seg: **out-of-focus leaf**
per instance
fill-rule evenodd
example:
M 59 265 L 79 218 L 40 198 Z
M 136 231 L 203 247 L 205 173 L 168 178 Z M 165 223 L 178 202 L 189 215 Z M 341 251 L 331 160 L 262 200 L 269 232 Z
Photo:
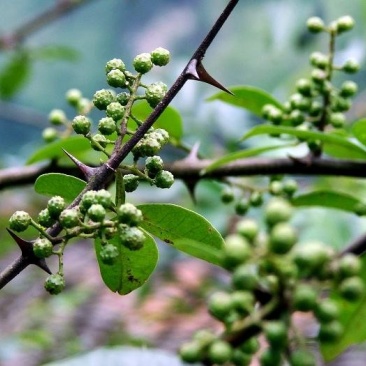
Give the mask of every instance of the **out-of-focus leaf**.
M 222 237 L 218 231 L 202 216 L 188 209 L 172 204 L 145 204 L 137 206 L 143 213 L 144 219 L 141 225 L 144 229 L 163 241 L 184 252 L 190 255 L 218 265 L 220 265 L 221 251 L 224 242 Z
M 355 212 L 357 205 L 361 203 L 360 200 L 348 194 L 341 192 L 331 191 L 327 191 L 323 190 L 321 191 L 316 191 L 294 197 L 292 200 L 292 204 L 295 206 L 319 206 L 343 210 L 351 212 Z
M 95 240 L 95 249 L 102 278 L 104 282 L 111 291 L 124 295 L 142 286 L 148 279 L 155 268 L 158 260 L 158 252 L 155 241 L 149 234 L 145 233 L 146 238 L 142 248 L 134 251 L 130 250 L 123 245 L 122 244 L 118 235 L 109 241 L 109 243 L 117 247 L 119 251 L 119 255 L 116 259 L 115 263 L 108 265 L 101 260 L 100 253 L 102 246 L 100 238 Z
M 43 60 L 55 60 L 72 61 L 76 61 L 79 57 L 79 52 L 73 48 L 66 45 L 49 45 L 32 50 L 32 57 Z
M 253 113 L 258 116 L 262 116 L 262 110 L 264 105 L 271 104 L 283 110 L 282 104 L 278 101 L 275 98 L 265 91 L 255 87 L 242 85 L 244 86 L 238 86 L 230 87 L 229 90 L 235 95 L 231 95 L 225 92 L 220 92 L 214 95 L 207 99 L 209 101 L 219 100 L 234 106 L 240 107 L 245 109 Z
M 366 149 L 344 137 L 338 135 L 314 131 L 304 131 L 289 127 L 273 126 L 274 125 L 263 124 L 255 127 L 243 136 L 243 140 L 255 136 L 265 134 L 271 134 L 278 135 L 283 134 L 293 136 L 308 141 L 320 141 L 323 143 L 325 152 L 330 155 L 338 158 L 353 159 L 366 159 Z
M 69 175 L 58 173 L 50 173 L 48 174 L 44 174 L 38 177 L 35 183 L 34 188 L 37 193 L 44 195 L 51 196 L 58 195 L 62 197 L 66 200 L 70 202 L 75 199 L 78 195 L 86 186 L 86 182 L 78 178 Z
M 353 134 L 357 139 L 359 141 L 364 145 L 366 145 L 366 119 L 362 119 L 355 122 L 352 127 L 352 132 Z
M 71 137 L 53 142 L 43 146 L 39 149 L 28 159 L 27 164 L 32 164 L 44 160 L 48 160 L 60 158 L 65 156 L 63 149 L 64 149 L 71 154 L 75 155 L 74 154 L 90 150 L 90 143 L 85 137 L 81 136 L 71 136 Z
M 24 51 L 18 51 L 12 56 L 1 70 L 0 73 L 0 98 L 5 99 L 11 98 L 25 83 L 30 75 L 31 65 L 31 61 L 29 55 Z

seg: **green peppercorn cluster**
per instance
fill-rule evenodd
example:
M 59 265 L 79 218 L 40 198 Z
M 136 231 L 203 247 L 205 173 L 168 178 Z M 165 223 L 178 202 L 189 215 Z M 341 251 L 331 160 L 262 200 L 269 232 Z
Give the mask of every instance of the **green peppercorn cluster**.
M 334 46 L 336 38 L 345 32 L 351 30 L 354 25 L 354 20 L 349 16 L 344 16 L 326 26 L 321 18 L 315 17 L 310 18 L 307 22 L 308 30 L 314 33 L 327 33 L 330 37 L 330 48 L 327 54 L 320 52 L 315 52 L 310 55 L 310 64 L 312 68 L 310 77 L 306 78 L 300 78 L 296 83 L 296 90 L 283 105 L 278 105 L 268 104 L 263 107 L 262 112 L 263 117 L 271 123 L 275 125 L 294 127 L 302 131 L 320 130 L 322 131 L 327 128 L 340 129 L 344 129 L 346 122 L 346 118 L 344 113 L 348 111 L 352 104 L 352 98 L 357 92 L 358 88 L 356 83 L 351 80 L 345 81 L 339 86 L 333 85 L 333 76 L 335 71 L 341 71 L 347 74 L 351 74 L 356 73 L 359 69 L 359 65 L 357 61 L 352 59 L 347 60 L 341 65 L 335 64 L 334 57 Z M 320 150 L 320 145 L 318 141 L 307 141 L 309 149 L 315 151 Z

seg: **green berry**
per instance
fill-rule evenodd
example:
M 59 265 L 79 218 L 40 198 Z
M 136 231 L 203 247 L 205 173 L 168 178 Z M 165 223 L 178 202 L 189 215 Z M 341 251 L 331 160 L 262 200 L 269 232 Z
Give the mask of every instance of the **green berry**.
M 341 97 L 336 97 L 338 98 L 334 98 L 332 102 L 332 110 L 335 112 L 343 112 L 348 111 L 351 107 L 351 103 L 350 99 L 343 98 Z
M 238 222 L 236 228 L 237 232 L 245 238 L 249 240 L 251 242 L 253 242 L 255 238 L 256 238 L 259 232 L 259 227 L 256 221 L 251 219 L 243 219 Z
M 328 66 L 329 62 L 329 57 L 319 52 L 315 52 L 310 55 L 310 64 L 317 68 L 323 70 Z
M 65 287 L 65 281 L 63 276 L 59 274 L 53 274 L 48 277 L 45 282 L 44 286 L 47 292 L 48 292 L 52 295 L 56 295 L 62 292 L 62 291 Z
M 342 85 L 340 91 L 340 96 L 345 97 L 345 98 L 353 96 L 357 93 L 358 89 L 358 87 L 356 83 L 352 81 L 345 81 Z
M 153 63 L 151 59 L 151 55 L 148 53 L 143 53 L 136 56 L 133 61 L 133 66 L 135 70 L 139 73 L 144 74 L 148 72 L 152 69 L 153 65 Z
M 318 338 L 321 343 L 332 343 L 337 342 L 344 332 L 344 329 L 342 325 L 339 321 L 335 320 L 332 321 L 321 325 L 318 335 Z
M 80 204 L 80 209 L 82 213 L 86 213 L 86 212 L 92 204 L 97 203 L 98 203 L 97 200 L 96 196 L 97 192 L 93 190 L 92 190 L 85 192 L 81 199 Z
M 254 297 L 252 293 L 248 291 L 244 291 L 238 290 L 240 291 L 234 291 L 231 295 L 232 307 L 233 305 L 234 311 L 235 310 L 242 315 L 246 315 L 250 314 L 253 310 L 255 302 Z
M 311 286 L 306 284 L 299 284 L 295 289 L 293 295 L 293 305 L 295 309 L 301 311 L 305 312 L 314 310 L 316 306 L 317 296 L 316 290 Z
M 208 349 L 208 356 L 212 363 L 215 364 L 221 365 L 229 361 L 232 356 L 233 350 L 231 346 L 228 342 L 219 340 L 217 340 L 212 343 Z
M 104 135 L 100 134 L 95 134 L 91 139 L 90 141 L 92 149 L 96 150 L 97 151 L 103 150 L 107 145 L 108 144 L 108 140 Z
M 251 354 L 251 355 L 256 353 L 260 348 L 260 344 L 257 338 L 256 337 L 252 337 L 250 338 L 240 345 L 240 348 L 244 353 Z
M 235 205 L 235 211 L 237 215 L 245 215 L 249 209 L 250 206 L 248 200 L 245 198 L 241 198 Z
M 344 127 L 346 120 L 346 119 L 343 113 L 338 112 L 336 113 L 332 113 L 329 118 L 329 121 L 332 126 L 336 128 L 340 128 Z
M 79 115 L 74 118 L 72 122 L 72 126 L 74 130 L 77 134 L 87 135 L 90 131 L 91 126 L 91 122 L 90 119 L 83 115 Z
M 202 330 L 198 330 L 193 336 L 193 340 L 197 342 L 201 347 L 206 347 L 210 344 L 216 339 L 216 335 L 212 332 L 210 330 L 204 329 L 200 329 Z
M 185 343 L 180 349 L 179 353 L 181 358 L 184 362 L 191 363 L 195 363 L 200 361 L 202 357 L 202 351 L 201 347 L 198 342 L 190 341 L 192 342 Z
M 291 353 L 289 362 L 290 366 L 317 366 L 317 363 L 314 354 L 308 351 L 298 349 L 300 350 L 296 350 Z
M 251 363 L 252 359 L 252 355 L 247 354 L 236 348 L 237 349 L 233 349 L 233 353 L 231 359 L 232 364 L 236 366 L 249 366 Z
M 312 84 L 310 80 L 308 79 L 299 79 L 296 83 L 296 88 L 298 92 L 304 96 L 308 96 L 307 97 L 311 96 L 312 92 Z
M 79 212 L 76 208 L 72 208 L 70 209 L 66 209 L 62 211 L 58 219 L 62 227 L 67 228 L 73 228 L 79 225 L 80 224 L 80 220 L 79 216 L 80 216 Z
M 277 196 L 281 194 L 283 190 L 283 186 L 282 182 L 278 181 L 271 181 L 269 187 L 269 192 L 273 195 Z
M 54 196 L 49 200 L 47 204 L 47 208 L 51 217 L 54 218 L 58 218 L 61 212 L 65 209 L 66 205 L 65 201 L 62 197 L 58 196 Z
M 118 221 L 123 224 L 125 224 L 129 226 L 136 226 L 140 223 L 142 222 L 143 218 L 142 212 L 137 207 L 130 203 L 125 203 L 121 205 L 120 205 L 117 210 Z
M 224 292 L 217 292 L 212 295 L 211 296 L 208 301 L 208 309 L 211 315 L 217 319 L 221 320 L 225 320 L 233 309 L 233 303 L 232 298 L 228 293 Z
M 105 208 L 110 208 L 112 205 L 112 197 L 109 191 L 108 191 L 104 189 L 100 189 L 102 190 L 95 191 L 95 203 L 97 203 L 101 205 Z
M 48 118 L 51 124 L 56 125 L 60 125 L 64 123 L 67 119 L 65 114 L 63 110 L 58 109 L 54 109 L 49 113 Z
M 322 32 L 325 28 L 325 26 L 323 20 L 320 18 L 315 16 L 308 19 L 306 24 L 309 31 L 313 33 L 317 33 Z
M 123 117 L 125 110 L 123 106 L 119 103 L 117 102 L 113 102 L 109 104 L 106 109 L 106 115 L 116 121 L 119 121 Z
M 170 188 L 174 182 L 174 177 L 172 173 L 168 171 L 164 170 L 160 170 L 156 175 L 154 180 L 155 184 L 158 188 Z
M 347 73 L 355 73 L 359 71 L 360 66 L 358 62 L 354 60 L 350 59 L 351 60 L 345 61 L 347 62 L 343 65 L 342 70 Z
M 154 177 L 159 171 L 163 170 L 164 163 L 162 158 L 159 156 L 150 156 L 152 157 L 148 157 L 145 162 L 145 167 L 150 177 Z
M 88 210 L 87 213 L 90 219 L 95 222 L 102 222 L 104 219 L 106 215 L 106 211 L 104 207 L 100 204 L 92 204 Z
M 164 83 L 160 82 L 156 82 L 148 86 L 145 92 L 145 96 L 148 103 L 152 108 L 155 108 L 163 98 L 165 95 L 167 91 L 167 87 Z
M 243 265 L 238 266 L 235 270 L 232 277 L 232 281 L 233 287 L 237 290 L 253 290 L 256 286 L 258 282 L 258 276 L 254 268 L 251 266 L 245 264 L 241 264 Z
M 165 143 L 169 142 L 169 133 L 164 129 L 160 128 L 149 132 L 148 135 L 151 138 L 156 140 L 162 145 L 167 144 Z
M 290 99 L 290 104 L 292 108 L 293 109 L 297 109 L 301 111 L 305 111 L 309 110 L 311 103 L 310 99 L 306 97 L 299 93 L 295 93 L 297 94 L 293 94 Z
M 110 135 L 116 131 L 116 124 L 114 120 L 110 117 L 103 117 L 105 118 L 101 118 L 98 124 L 98 129 L 102 135 Z
M 161 145 L 156 139 L 153 139 L 145 136 L 145 137 L 138 142 L 135 146 L 132 151 L 132 152 L 136 161 L 139 157 L 152 156 L 156 155 L 160 150 L 162 146 Z
M 302 124 L 305 120 L 305 116 L 304 115 L 300 110 L 296 109 L 294 110 L 292 110 L 289 115 L 289 120 L 292 126 L 298 126 Z
M 291 219 L 292 213 L 292 207 L 288 201 L 282 198 L 278 197 L 279 198 L 273 198 L 270 200 L 265 208 L 265 219 L 267 224 L 271 226 L 281 222 L 285 222 Z
M 297 240 L 297 236 L 295 231 L 292 226 L 286 223 L 278 223 L 271 229 L 270 236 L 269 245 L 271 252 L 282 255 L 288 253 L 292 249 L 295 244 Z
M 169 63 L 170 59 L 170 52 L 167 50 L 161 47 L 157 48 L 151 52 L 151 60 L 154 65 L 159 66 L 165 66 Z
M 341 278 L 345 278 L 359 275 L 361 271 L 362 267 L 362 263 L 359 257 L 353 254 L 349 253 L 342 256 L 339 261 L 338 266 L 338 274 Z
M 131 97 L 129 93 L 123 92 L 118 94 L 117 93 L 116 100 L 116 101 L 120 103 L 122 106 L 126 106 L 130 98 Z
M 319 116 L 321 113 L 323 108 L 321 103 L 319 101 L 315 100 L 313 101 L 312 101 L 309 112 L 309 115 L 313 117 Z
M 97 109 L 102 110 L 106 110 L 107 106 L 113 102 L 115 101 L 115 96 L 110 90 L 102 89 L 94 93 L 93 99 L 93 103 Z
M 139 229 L 136 227 L 132 227 L 122 224 L 119 225 L 120 237 L 121 241 L 124 246 L 131 250 L 138 250 L 142 248 L 146 238 L 145 234 Z
M 344 32 L 351 30 L 354 26 L 355 22 L 353 18 L 350 16 L 346 15 L 341 17 L 336 21 L 338 34 L 339 33 Z
M 110 71 L 114 70 L 125 71 L 125 66 L 124 62 L 120 59 L 115 58 L 113 59 L 108 61 L 105 66 L 105 72 L 107 75 Z
M 344 299 L 348 301 L 353 302 L 357 301 L 361 299 L 365 293 L 365 286 L 361 278 L 359 277 L 354 276 L 352 277 L 347 278 L 341 282 L 338 289 L 339 289 L 340 294 Z
M 229 186 L 227 186 L 222 189 L 220 197 L 222 202 L 226 204 L 230 203 L 233 201 L 235 197 L 233 189 Z
M 254 191 L 250 196 L 249 200 L 252 207 L 257 207 L 261 206 L 263 202 L 263 198 L 262 193 L 258 192 L 259 191 Z
M 136 190 L 139 184 L 139 177 L 133 174 L 127 174 L 123 176 L 123 180 L 124 188 L 126 192 L 132 192 Z
M 44 141 L 48 143 L 52 142 L 56 140 L 58 136 L 58 134 L 57 130 L 51 127 L 47 127 L 49 128 L 45 128 L 42 132 L 42 137 Z
M 53 246 L 51 242 L 46 238 L 37 238 L 33 244 L 33 251 L 36 256 L 40 258 L 44 258 L 48 257 L 52 254 L 53 250 Z
M 311 73 L 311 77 L 314 82 L 318 84 L 321 84 L 326 80 L 327 76 L 326 72 L 320 69 L 313 69 Z
M 55 220 L 51 217 L 49 212 L 48 209 L 43 209 L 43 210 L 39 212 L 37 220 L 39 224 L 45 227 L 49 227 L 53 225 L 55 222 Z
M 107 244 L 103 246 L 99 254 L 101 259 L 104 264 L 111 265 L 114 263 L 119 255 L 119 252 L 117 247 L 112 244 Z
M 287 340 L 287 328 L 285 324 L 281 321 L 269 321 L 264 324 L 264 333 L 268 342 L 270 346 L 276 348 L 276 349 L 280 349 L 286 346 Z
M 249 259 L 252 253 L 250 245 L 247 240 L 243 237 L 237 234 L 232 234 L 226 237 L 224 246 L 223 251 L 223 265 L 229 269 L 234 267 L 239 264 L 243 263 Z
M 281 110 L 273 106 L 269 111 L 267 117 L 268 120 L 274 124 L 277 125 L 281 123 L 283 118 L 283 114 Z
M 110 86 L 114 87 L 125 88 L 127 84 L 126 83 L 126 79 L 125 75 L 121 70 L 117 69 L 114 69 L 107 73 L 107 82 Z
M 259 360 L 260 364 L 260 366 L 280 366 L 281 364 L 281 355 L 280 351 L 271 347 L 264 350 L 260 356 Z
M 320 323 L 327 323 L 337 319 L 339 317 L 340 311 L 338 304 L 333 300 L 331 299 L 324 299 L 320 301 L 320 302 L 316 307 L 314 312 L 316 317 Z
M 79 105 L 80 101 L 82 98 L 82 94 L 80 90 L 76 89 L 71 89 L 66 92 L 66 99 L 69 104 L 74 107 L 76 107 Z
M 283 192 L 290 196 L 291 197 L 297 191 L 298 187 L 298 185 L 296 181 L 292 179 L 288 179 L 283 182 Z

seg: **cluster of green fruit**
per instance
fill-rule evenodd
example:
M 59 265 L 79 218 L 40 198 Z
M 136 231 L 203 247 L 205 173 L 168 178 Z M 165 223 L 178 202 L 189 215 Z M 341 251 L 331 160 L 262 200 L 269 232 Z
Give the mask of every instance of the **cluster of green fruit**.
M 328 54 L 317 52 L 312 53 L 310 57 L 310 63 L 313 68 L 311 72 L 310 78 L 302 78 L 297 81 L 296 86 L 296 92 L 281 106 L 268 104 L 263 107 L 262 114 L 264 118 L 275 125 L 290 126 L 302 130 L 323 130 L 328 126 L 338 129 L 345 126 L 346 119 L 343 113 L 350 109 L 351 105 L 351 99 L 357 92 L 358 87 L 356 83 L 352 81 L 345 81 L 339 88 L 332 84 L 333 71 L 337 70 L 352 74 L 359 70 L 359 66 L 358 62 L 352 59 L 345 62 L 341 67 L 334 64 L 334 48 L 335 38 L 344 32 L 352 29 L 354 25 L 354 20 L 349 16 L 344 16 L 326 26 L 320 18 L 314 17 L 310 18 L 307 23 L 308 29 L 312 32 L 328 32 L 331 38 L 330 43 L 330 49 Z M 309 148 L 316 147 L 316 141 L 309 144 Z
M 108 265 L 112 265 L 121 253 L 116 245 L 110 243 L 111 239 L 117 237 L 119 243 L 130 250 L 137 250 L 141 249 L 146 238 L 144 233 L 138 226 L 143 218 L 142 212 L 131 203 L 124 203 L 117 207 L 113 204 L 111 194 L 104 189 L 97 191 L 88 191 L 83 195 L 79 205 L 68 209 L 64 200 L 61 196 L 53 196 L 48 202 L 47 207 L 39 213 L 37 220 L 33 220 L 27 212 L 17 211 L 12 215 L 9 221 L 9 228 L 18 232 L 25 231 L 30 225 L 40 231 L 40 237 L 33 242 L 33 252 L 37 258 L 46 258 L 54 254 L 62 256 L 65 245 L 71 238 L 78 237 L 100 239 L 102 244 L 100 255 L 101 260 Z M 64 287 L 62 265 L 57 274 L 52 275 L 46 280 L 45 287 L 51 294 L 58 294 Z M 49 236 L 46 229 L 58 222 L 65 232 L 60 250 L 54 250 L 55 240 Z
M 250 364 L 254 355 L 259 350 L 258 335 L 263 334 L 269 346 L 260 352 L 259 361 L 261 366 L 279 366 L 286 362 L 293 366 L 315 366 L 316 362 L 314 354 L 306 348 L 304 339 L 295 329 L 292 321 L 294 312 L 311 312 L 320 325 L 316 340 L 323 343 L 337 342 L 343 333 L 343 327 L 339 319 L 341 308 L 340 301 L 358 302 L 365 293 L 364 283 L 360 277 L 361 263 L 357 256 L 350 254 L 340 256 L 328 246 L 320 242 L 298 243 L 297 231 L 290 222 L 292 215 L 292 207 L 288 198 L 277 196 L 270 199 L 264 208 L 265 231 L 261 231 L 257 221 L 247 218 L 241 219 L 237 224 L 235 233 L 226 236 L 221 265 L 231 273 L 231 290 L 214 293 L 209 299 L 208 308 L 211 315 L 223 324 L 224 332 L 217 336 L 208 331 L 200 331 L 187 343 L 181 349 L 181 356 L 184 361 L 190 363 L 201 362 L 205 364 L 246 366 Z M 330 291 L 333 297 L 325 297 L 324 290 Z

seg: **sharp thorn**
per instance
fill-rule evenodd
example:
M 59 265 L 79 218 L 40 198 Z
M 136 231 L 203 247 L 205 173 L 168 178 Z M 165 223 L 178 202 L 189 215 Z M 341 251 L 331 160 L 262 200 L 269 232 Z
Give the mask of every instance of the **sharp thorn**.
M 69 153 L 64 149 L 63 150 L 64 152 L 73 162 L 80 170 L 83 174 L 87 181 L 93 176 L 95 172 L 95 168 L 90 167 L 86 165 L 80 161 L 71 154 Z

